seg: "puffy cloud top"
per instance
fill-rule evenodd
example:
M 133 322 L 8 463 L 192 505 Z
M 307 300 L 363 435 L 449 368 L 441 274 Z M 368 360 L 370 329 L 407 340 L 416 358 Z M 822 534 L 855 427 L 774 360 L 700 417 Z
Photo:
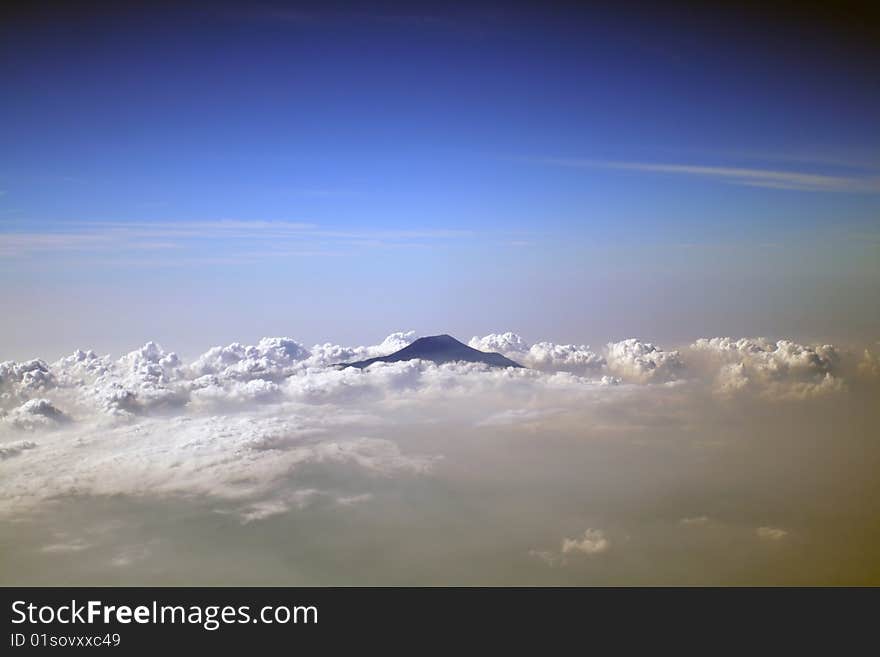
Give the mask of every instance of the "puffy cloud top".
M 418 337 L 414 331 L 406 332 L 395 332 L 386 337 L 382 343 L 376 346 L 367 348 L 371 356 L 380 356 L 387 355 L 404 348 L 413 342 Z
M 468 343 L 471 347 L 486 351 L 496 351 L 517 360 L 528 367 L 548 371 L 565 371 L 587 376 L 604 376 L 613 375 L 625 381 L 644 383 L 670 381 L 679 378 L 684 372 L 684 363 L 678 351 L 663 351 L 652 344 L 633 339 L 608 344 L 604 355 L 592 351 L 588 345 L 560 344 L 544 341 L 531 344 L 515 333 L 508 332 L 500 334 L 491 334 L 481 337 L 475 337 Z
M 684 363 L 678 351 L 664 351 L 652 344 L 633 338 L 607 345 L 607 359 L 609 369 L 626 380 L 632 380 L 642 382 L 660 382 L 673 380 L 680 377 L 684 370 Z
M 133 351 L 120 358 L 114 366 L 103 372 L 96 378 L 93 392 L 98 398 L 102 407 L 111 414 L 120 415 L 135 414 L 155 409 L 180 406 L 186 403 L 186 395 L 178 388 L 177 383 L 181 376 L 182 363 L 175 353 L 167 352 L 154 342 L 149 342 L 141 348 Z
M 482 351 L 496 352 L 515 360 L 528 367 L 541 370 L 564 371 L 581 374 L 600 374 L 607 363 L 604 358 L 590 350 L 588 345 L 557 344 L 544 341 L 531 345 L 520 336 L 511 332 L 500 334 L 491 334 L 481 337 L 475 337 L 470 340 L 469 346 Z
M 499 334 L 491 334 L 481 337 L 475 336 L 470 340 L 469 345 L 473 348 L 483 351 L 500 353 L 503 355 L 514 355 L 527 353 L 531 347 L 520 335 L 510 332 L 506 332 Z
M 636 339 L 609 343 L 601 354 L 583 345 L 542 341 L 531 344 L 512 331 L 472 338 L 470 345 L 481 350 L 499 352 L 531 368 L 515 372 L 492 371 L 480 365 L 455 363 L 442 366 L 417 361 L 373 366 L 366 371 L 352 370 L 338 371 L 329 365 L 391 353 L 411 343 L 417 335 L 413 331 L 393 333 L 376 345 L 351 347 L 324 343 L 308 349 L 290 337 L 263 338 L 255 346 L 237 343 L 214 347 L 189 364 L 152 341 L 116 360 L 82 349 L 49 365 L 42 360 L 0 363 L 0 407 L 8 414 L 2 425 L 9 427 L 35 426 L 52 415 L 33 413 L 21 405 L 36 398 L 64 409 L 74 417 L 87 417 L 95 411 L 110 423 L 160 412 L 176 414 L 187 408 L 217 409 L 291 401 L 313 404 L 344 403 L 354 400 L 379 399 L 396 394 L 457 393 L 534 387 L 563 388 L 612 383 L 662 383 L 690 378 L 696 384 L 711 379 L 713 391 L 722 397 L 750 393 L 776 398 L 802 398 L 839 390 L 844 386 L 838 350 L 830 345 L 804 345 L 788 340 L 713 338 L 701 339 L 680 351 L 669 351 Z M 877 377 L 877 357 L 867 351 L 858 372 L 869 379 Z
M 46 362 L 38 359 L 21 362 L 9 361 L 0 363 L 0 399 L 13 399 L 36 392 L 53 388 L 56 384 L 55 378 Z
M 42 428 L 50 428 L 65 422 L 69 419 L 66 415 L 46 399 L 32 399 L 14 409 L 1 419 L 7 424 L 18 429 L 29 430 L 34 430 Z
M 610 547 L 610 542 L 606 537 L 603 531 L 594 529 L 587 529 L 581 537 L 573 538 L 564 538 L 562 542 L 561 552 L 565 554 L 578 553 L 588 555 L 595 555 L 607 551 Z
M 839 352 L 831 345 L 822 345 L 808 346 L 799 344 L 789 340 L 781 340 L 775 343 L 769 341 L 764 338 L 745 338 L 736 340 L 726 337 L 720 338 L 699 339 L 692 345 L 694 349 L 715 354 L 731 362 L 747 362 L 753 367 L 761 370 L 770 376 L 783 377 L 792 375 L 809 377 L 819 374 L 831 373 L 840 360 Z
M 498 369 L 475 363 L 435 364 L 422 360 L 376 364 L 365 370 L 332 368 L 333 363 L 391 353 L 414 341 L 414 332 L 392 334 L 378 345 L 348 347 L 326 343 L 309 349 L 290 337 L 265 338 L 254 345 L 233 344 L 211 348 L 189 365 L 152 341 L 118 359 L 80 350 L 49 365 L 44 360 L 0 363 L 0 458 L 3 464 L 0 506 L 83 490 L 97 494 L 144 491 L 209 493 L 248 501 L 242 515 L 253 522 L 277 510 L 316 500 L 355 500 L 365 498 L 357 487 L 313 491 L 308 487 L 287 497 L 274 495 L 294 470 L 339 469 L 332 482 L 348 482 L 352 471 L 371 476 L 423 474 L 432 466 L 433 456 L 408 453 L 391 440 L 393 431 L 371 436 L 371 429 L 388 419 L 432 422 L 452 409 L 473 427 L 526 427 L 539 421 L 576 430 L 602 430 L 611 421 L 637 427 L 652 421 L 640 419 L 672 399 L 689 399 L 705 388 L 722 397 L 750 393 L 765 399 L 801 399 L 841 389 L 843 381 L 838 350 L 828 345 L 804 345 L 786 340 L 707 338 L 676 352 L 634 339 L 612 342 L 600 354 L 581 344 L 529 343 L 512 332 L 471 339 L 471 347 L 506 354 L 530 368 Z M 590 530 L 540 554 L 552 561 L 609 550 L 610 540 L 598 530 Z M 861 371 L 871 377 L 876 370 L 876 356 L 867 354 Z M 589 417 L 579 415 L 585 408 L 598 411 Z M 607 411 L 609 403 L 619 403 L 614 414 Z
M 214 347 L 197 359 L 190 367 L 190 372 L 196 376 L 211 375 L 218 375 L 226 378 L 244 381 L 255 379 L 280 380 L 287 376 L 304 360 L 310 357 L 310 353 L 303 345 L 288 337 L 263 338 L 256 346 L 247 346 L 236 342 L 224 347 Z
M 73 386 L 81 384 L 85 381 L 107 373 L 112 365 L 109 356 L 101 357 L 91 350 L 84 351 L 77 348 L 74 353 L 57 361 L 52 364 L 52 370 L 57 373 L 60 386 Z
M 415 331 L 395 332 L 386 337 L 380 345 L 349 347 L 327 343 L 315 345 L 312 349 L 312 353 L 308 362 L 309 366 L 324 367 L 330 365 L 367 359 L 372 357 L 389 355 L 411 344 L 417 337 Z
M 705 356 L 715 363 L 721 363 L 716 378 L 716 389 L 721 393 L 727 395 L 759 387 L 768 395 L 782 397 L 804 397 L 840 389 L 843 383 L 836 375 L 841 359 L 839 352 L 832 345 L 802 345 L 789 340 L 780 340 L 775 343 L 763 338 L 745 338 L 736 340 L 727 337 L 721 338 L 698 339 L 691 347 L 697 353 Z

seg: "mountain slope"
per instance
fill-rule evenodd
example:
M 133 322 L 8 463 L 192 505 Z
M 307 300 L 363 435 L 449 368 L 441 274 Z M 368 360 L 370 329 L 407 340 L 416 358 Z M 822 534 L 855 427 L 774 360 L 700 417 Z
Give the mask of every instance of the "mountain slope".
M 376 362 L 395 362 L 419 359 L 430 361 L 439 364 L 458 361 L 483 363 L 493 367 L 523 367 L 517 363 L 497 353 L 487 353 L 472 348 L 462 343 L 449 335 L 444 334 L 419 338 L 408 346 L 392 354 L 355 362 L 338 364 L 338 367 L 354 367 L 362 369 Z

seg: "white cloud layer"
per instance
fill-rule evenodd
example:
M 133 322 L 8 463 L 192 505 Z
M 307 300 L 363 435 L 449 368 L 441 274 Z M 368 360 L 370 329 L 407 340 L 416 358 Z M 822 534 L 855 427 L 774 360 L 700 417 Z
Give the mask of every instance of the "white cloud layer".
M 50 365 L 42 360 L 0 362 L 0 405 L 5 425 L 23 428 L 39 423 L 48 425 L 83 416 L 130 420 L 134 417 L 296 401 L 313 404 L 383 399 L 389 395 L 488 390 L 500 387 L 558 387 L 621 383 L 654 384 L 700 380 L 710 381 L 712 391 L 721 398 L 750 393 L 776 398 L 805 398 L 842 390 L 846 386 L 841 352 L 832 345 L 804 345 L 788 340 L 706 338 L 680 350 L 666 350 L 637 338 L 608 343 L 600 354 L 587 346 L 543 341 L 531 344 L 512 332 L 472 338 L 469 345 L 487 351 L 496 351 L 521 362 L 527 369 L 515 371 L 462 363 L 439 366 L 419 361 L 375 365 L 365 370 L 333 368 L 337 363 L 388 354 L 410 344 L 416 337 L 413 332 L 391 334 L 379 345 L 350 347 L 325 343 L 309 348 L 289 337 L 264 338 L 255 345 L 234 344 L 212 348 L 187 365 L 175 354 L 152 342 L 117 359 L 80 349 Z M 851 369 L 864 378 L 877 378 L 877 357 L 866 349 L 862 361 Z
M 247 523 L 321 501 L 346 506 L 371 500 L 370 489 L 338 484 L 358 477 L 330 477 L 334 485 L 297 484 L 299 473 L 317 468 L 359 473 L 362 477 L 429 476 L 441 453 L 410 448 L 386 434 L 400 419 L 429 424 L 454 413 L 469 427 L 487 431 L 549 424 L 617 432 L 651 424 L 665 394 L 708 395 L 723 403 L 734 396 L 794 400 L 842 391 L 846 375 L 841 352 L 831 345 L 803 345 L 784 340 L 708 338 L 674 351 L 635 339 L 609 343 L 600 354 L 581 344 L 529 343 L 514 333 L 492 334 L 469 341 L 477 349 L 497 351 L 528 367 L 503 369 L 472 363 L 433 364 L 425 361 L 378 363 L 366 369 L 332 367 L 337 363 L 391 353 L 413 342 L 414 332 L 392 334 L 378 345 L 349 347 L 325 343 L 308 348 L 290 337 L 265 338 L 254 345 L 231 344 L 212 348 L 189 364 L 152 341 L 116 359 L 82 349 L 51 364 L 41 360 L 0 363 L 0 511 L 76 494 L 191 494 L 242 500 L 241 515 Z M 608 538 L 590 529 L 584 536 L 565 540 L 561 554 L 608 550 Z M 584 414 L 603 400 L 614 400 L 620 409 L 614 414 Z M 875 363 L 868 351 L 860 371 L 871 375 Z

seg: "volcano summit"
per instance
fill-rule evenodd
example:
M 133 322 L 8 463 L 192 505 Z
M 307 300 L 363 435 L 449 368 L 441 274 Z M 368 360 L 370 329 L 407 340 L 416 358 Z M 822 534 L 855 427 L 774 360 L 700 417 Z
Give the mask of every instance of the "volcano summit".
M 519 368 L 524 367 L 498 353 L 491 353 L 480 351 L 466 345 L 447 334 L 419 338 L 406 347 L 389 355 L 377 357 L 355 362 L 337 364 L 338 367 L 353 367 L 363 369 L 376 362 L 395 362 L 420 359 L 439 364 L 459 361 L 483 363 L 492 367 L 512 367 Z

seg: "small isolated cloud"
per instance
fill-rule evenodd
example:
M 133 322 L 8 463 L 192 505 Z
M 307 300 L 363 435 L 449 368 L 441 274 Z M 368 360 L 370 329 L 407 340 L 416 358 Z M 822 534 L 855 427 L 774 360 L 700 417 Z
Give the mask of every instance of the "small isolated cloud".
M 70 540 L 63 540 L 53 543 L 45 545 L 40 548 L 40 552 L 52 554 L 80 552 L 93 546 L 91 544 L 81 539 L 72 539 Z
M 336 502 L 338 505 L 348 507 L 364 503 L 373 499 L 373 494 L 368 493 L 337 497 Z
M 527 553 L 532 557 L 551 567 L 557 567 L 565 565 L 566 561 L 562 555 L 552 550 L 544 550 L 532 549 Z
M 561 550 L 562 554 L 582 554 L 590 556 L 605 552 L 610 549 L 611 544 L 602 530 L 588 528 L 580 537 L 563 539 Z
M 310 507 L 322 501 L 344 507 L 351 507 L 371 500 L 373 496 L 369 493 L 346 495 L 337 495 L 330 491 L 321 490 L 316 488 L 304 488 L 291 491 L 284 491 L 277 493 L 275 497 L 261 500 L 241 508 L 238 512 L 242 524 L 246 524 Z
M 682 526 L 687 527 L 704 526 L 709 524 L 710 520 L 708 516 L 697 516 L 693 517 L 686 517 L 679 520 L 679 524 Z
M 508 409 L 491 415 L 485 419 L 477 423 L 477 426 L 507 426 L 533 423 L 554 413 L 556 409 L 524 409 Z
M 789 533 L 784 529 L 766 526 L 763 526 L 756 529 L 756 534 L 760 539 L 770 541 L 778 541 L 784 539 Z
M 116 553 L 110 560 L 110 565 L 116 568 L 125 568 L 151 557 L 152 553 L 152 548 L 148 545 L 136 545 L 126 547 Z
M 243 509 L 240 514 L 242 523 L 247 524 L 259 520 L 286 513 L 292 509 L 304 509 L 323 493 L 315 488 L 307 488 L 293 491 L 278 498 L 259 501 Z

